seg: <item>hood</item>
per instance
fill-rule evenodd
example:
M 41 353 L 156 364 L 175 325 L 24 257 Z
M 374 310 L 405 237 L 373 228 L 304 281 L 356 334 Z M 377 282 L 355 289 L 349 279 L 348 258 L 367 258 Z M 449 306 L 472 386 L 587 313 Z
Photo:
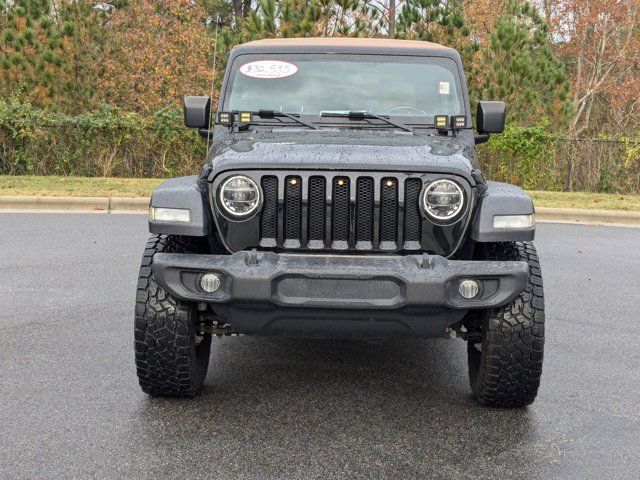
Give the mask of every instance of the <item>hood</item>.
M 288 129 L 275 132 L 267 131 L 244 132 L 228 135 L 214 143 L 209 157 L 215 174 L 225 171 L 254 169 L 355 170 L 370 171 L 443 172 L 464 176 L 472 182 L 471 172 L 478 167 L 473 146 L 473 140 L 462 136 L 456 138 L 420 133 L 416 135 L 386 131 L 360 130 L 321 130 L 317 131 Z

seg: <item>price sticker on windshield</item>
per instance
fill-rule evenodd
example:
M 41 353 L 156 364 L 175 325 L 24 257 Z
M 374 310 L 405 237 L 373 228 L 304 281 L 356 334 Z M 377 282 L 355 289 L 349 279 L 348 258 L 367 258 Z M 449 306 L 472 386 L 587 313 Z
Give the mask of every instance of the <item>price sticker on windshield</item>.
M 298 68 L 295 64 L 283 61 L 275 60 L 260 60 L 247 63 L 241 66 L 239 70 L 241 74 L 249 77 L 261 79 L 275 79 L 284 78 L 297 74 Z

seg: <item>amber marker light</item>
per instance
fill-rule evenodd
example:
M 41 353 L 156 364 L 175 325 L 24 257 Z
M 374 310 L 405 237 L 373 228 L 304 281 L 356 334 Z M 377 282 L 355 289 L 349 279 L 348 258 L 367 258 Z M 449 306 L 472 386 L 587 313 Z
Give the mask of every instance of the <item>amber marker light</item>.
M 434 118 L 434 122 L 436 127 L 441 128 L 446 128 L 448 127 L 449 119 L 447 115 L 436 115 Z

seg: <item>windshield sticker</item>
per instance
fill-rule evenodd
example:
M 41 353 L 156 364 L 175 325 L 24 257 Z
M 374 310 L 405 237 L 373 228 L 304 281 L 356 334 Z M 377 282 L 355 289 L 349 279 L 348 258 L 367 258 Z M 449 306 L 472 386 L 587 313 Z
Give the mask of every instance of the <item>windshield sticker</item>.
M 439 93 L 442 95 L 449 95 L 450 93 L 450 83 L 445 81 L 441 81 L 440 83 L 439 81 Z
M 288 77 L 296 74 L 298 70 L 298 67 L 292 63 L 275 60 L 260 60 L 247 63 L 241 66 L 239 70 L 243 75 L 254 78 L 263 79 L 275 79 Z

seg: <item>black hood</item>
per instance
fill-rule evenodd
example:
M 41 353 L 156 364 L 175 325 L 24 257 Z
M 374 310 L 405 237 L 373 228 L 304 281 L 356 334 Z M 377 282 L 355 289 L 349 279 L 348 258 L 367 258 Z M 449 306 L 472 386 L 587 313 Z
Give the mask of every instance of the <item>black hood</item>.
M 291 130 L 242 132 L 225 136 L 214 143 L 210 156 L 214 175 L 229 170 L 265 169 L 344 170 L 411 172 L 444 172 L 463 176 L 473 184 L 471 172 L 478 168 L 475 156 L 471 132 L 462 132 L 457 138 L 421 133 L 415 135 L 390 131 L 356 130 L 318 130 L 295 129 Z

